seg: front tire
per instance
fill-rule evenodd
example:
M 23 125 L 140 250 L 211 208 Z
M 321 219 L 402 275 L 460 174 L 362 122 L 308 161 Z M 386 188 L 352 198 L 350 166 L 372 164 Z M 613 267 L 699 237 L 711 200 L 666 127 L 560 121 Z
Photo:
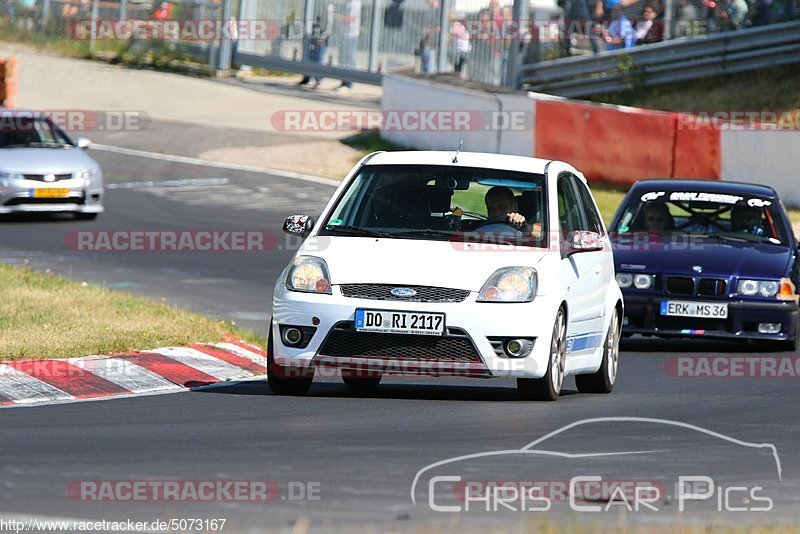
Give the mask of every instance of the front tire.
M 618 313 L 615 307 L 604 344 L 603 355 L 601 365 L 596 373 L 584 375 L 577 375 L 575 378 L 578 391 L 582 393 L 598 393 L 609 394 L 613 389 L 617 375 L 619 360 L 619 349 L 620 329 Z
M 554 401 L 558 399 L 565 375 L 566 355 L 566 315 L 563 307 L 558 310 L 552 334 L 547 373 L 541 378 L 517 378 L 517 387 L 520 398 L 524 400 L 531 400 Z
M 314 373 L 314 368 L 285 367 L 277 363 L 274 358 L 273 337 L 271 325 L 270 328 L 267 349 L 268 368 L 267 373 L 268 383 L 274 394 L 281 395 L 286 395 L 297 396 L 306 394 L 310 388 L 313 381 Z

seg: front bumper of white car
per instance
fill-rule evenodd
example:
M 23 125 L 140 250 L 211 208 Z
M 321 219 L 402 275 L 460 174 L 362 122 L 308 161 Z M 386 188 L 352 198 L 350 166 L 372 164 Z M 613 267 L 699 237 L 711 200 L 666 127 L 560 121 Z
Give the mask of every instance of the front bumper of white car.
M 98 173 L 88 178 L 80 178 L 64 177 L 50 183 L 39 179 L 25 179 L 0 177 L 0 214 L 32 212 L 36 213 L 49 212 L 100 213 L 104 211 L 103 203 L 104 191 L 102 175 Z
M 277 283 L 274 293 L 272 331 L 274 357 L 277 363 L 289 367 L 313 366 L 324 369 L 370 370 L 378 373 L 484 377 L 516 377 L 539 378 L 546 374 L 555 315 L 560 302 L 551 297 L 539 296 L 527 303 L 490 303 L 476 302 L 477 292 L 470 292 L 462 302 L 411 302 L 399 299 L 380 300 L 344 296 L 341 286 L 333 285 L 331 295 L 288 291 L 283 283 Z M 446 333 L 442 336 L 357 332 L 354 326 L 356 308 L 379 310 L 445 313 Z M 533 341 L 530 353 L 523 357 L 514 358 L 505 353 L 503 341 L 521 339 Z M 288 346 L 281 337 L 281 328 L 296 327 L 303 332 L 303 342 L 294 347 Z

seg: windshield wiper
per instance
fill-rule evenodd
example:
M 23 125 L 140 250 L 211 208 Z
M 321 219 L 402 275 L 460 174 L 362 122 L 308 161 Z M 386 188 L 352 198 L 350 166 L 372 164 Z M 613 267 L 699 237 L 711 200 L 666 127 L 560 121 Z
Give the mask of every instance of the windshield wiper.
M 411 230 L 396 232 L 392 232 L 389 236 L 396 237 L 402 237 L 439 238 L 450 239 L 454 235 L 450 232 L 439 230 L 421 229 L 423 230 Z
M 347 235 L 365 237 L 387 237 L 388 234 L 354 226 L 336 226 L 326 225 L 325 230 L 333 233 L 337 233 Z
M 720 233 L 704 234 L 708 237 L 716 237 L 725 240 L 729 240 L 751 242 L 766 243 L 777 244 L 769 238 L 765 236 L 758 236 L 750 234 L 729 232 L 718 232 Z
M 46 148 L 57 148 L 70 147 L 73 146 L 66 143 L 61 143 L 49 141 L 35 141 L 28 144 L 28 146 Z

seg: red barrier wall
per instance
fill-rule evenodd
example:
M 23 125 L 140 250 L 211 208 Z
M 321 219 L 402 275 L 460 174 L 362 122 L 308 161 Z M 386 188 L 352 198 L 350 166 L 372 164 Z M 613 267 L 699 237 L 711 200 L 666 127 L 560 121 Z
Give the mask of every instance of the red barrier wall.
M 721 131 L 709 125 L 699 125 L 692 115 L 677 115 L 676 120 L 676 127 L 673 172 L 672 176 L 683 178 L 702 178 L 721 179 Z
M 605 106 L 562 100 L 537 100 L 536 105 L 535 142 L 534 152 L 536 157 L 566 161 L 582 171 L 589 180 L 625 185 L 629 185 L 640 179 L 649 177 L 706 178 L 720 179 L 720 151 L 719 132 L 706 128 L 697 128 L 693 120 L 671 113 L 613 106 Z

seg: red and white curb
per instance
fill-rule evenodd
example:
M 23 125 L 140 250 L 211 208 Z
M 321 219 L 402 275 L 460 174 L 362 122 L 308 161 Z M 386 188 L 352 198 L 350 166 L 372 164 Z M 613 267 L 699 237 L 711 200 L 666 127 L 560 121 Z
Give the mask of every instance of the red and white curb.
M 59 402 L 174 391 L 232 380 L 238 380 L 265 375 L 267 363 L 266 353 L 257 346 L 241 342 L 233 341 L 213 344 L 194 344 L 184 347 L 169 347 L 127 354 L 47 360 L 28 360 L 0 363 L 0 406 L 27 405 L 48 402 Z

